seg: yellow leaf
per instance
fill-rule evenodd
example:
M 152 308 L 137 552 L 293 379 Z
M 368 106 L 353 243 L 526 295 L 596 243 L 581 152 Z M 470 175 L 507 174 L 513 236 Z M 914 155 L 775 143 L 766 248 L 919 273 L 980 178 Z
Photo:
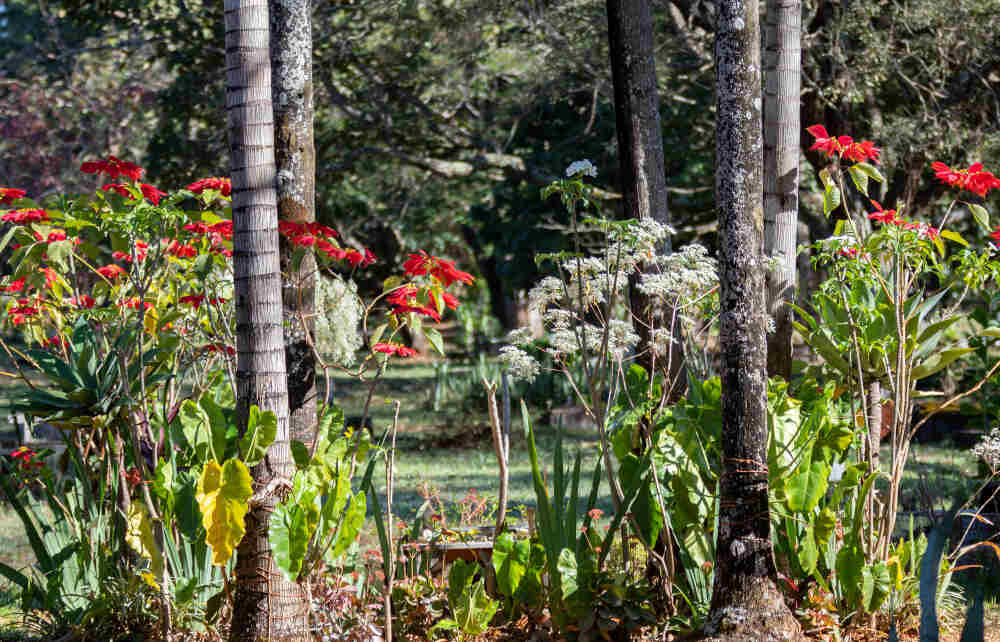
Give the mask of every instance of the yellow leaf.
M 140 577 L 151 587 L 155 590 L 160 591 L 160 586 L 156 580 L 153 572 L 148 571 L 141 573 Z
M 230 459 L 221 466 L 214 460 L 208 460 L 205 464 L 196 489 L 196 499 L 201 510 L 203 523 L 206 533 L 206 542 L 211 546 L 213 554 L 213 564 L 221 566 L 227 563 L 245 533 L 244 518 L 249 508 L 248 501 L 252 494 L 252 478 L 245 464 L 241 460 Z
M 155 575 L 162 573 L 163 565 L 162 553 L 156 543 L 152 530 L 152 521 L 145 505 L 139 502 L 132 502 L 127 516 L 128 528 L 126 535 L 126 543 L 144 558 L 150 560 L 150 572 Z
M 159 318 L 155 307 L 150 307 L 145 311 L 144 320 L 144 326 L 146 333 L 156 336 L 155 335 L 157 331 Z

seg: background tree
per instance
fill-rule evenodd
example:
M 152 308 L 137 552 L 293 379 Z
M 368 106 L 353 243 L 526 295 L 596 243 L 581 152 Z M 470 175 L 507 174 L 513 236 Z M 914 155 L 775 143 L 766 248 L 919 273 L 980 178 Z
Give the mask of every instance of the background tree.
M 774 318 L 775 326 L 767 341 L 767 371 L 769 375 L 791 379 L 793 316 L 789 303 L 794 301 L 796 274 L 800 136 L 801 22 L 801 0 L 767 0 L 763 61 L 765 78 L 764 93 L 764 254 L 771 262 L 767 272 L 767 314 Z
M 236 0 L 225 0 L 227 97 L 232 185 L 234 291 L 237 341 L 237 425 L 245 433 L 250 405 L 276 413 L 278 434 L 262 462 L 252 468 L 255 492 L 245 519 L 246 533 L 236 553 L 234 608 L 230 640 L 244 642 L 260 640 L 311 640 L 308 623 L 309 602 L 302 586 L 286 580 L 275 564 L 268 542 L 268 522 L 282 489 L 286 489 L 294 471 L 288 437 L 288 395 L 286 385 L 275 181 L 274 132 L 271 98 L 267 3 Z
M 607 0 L 609 48 L 613 86 L 620 173 L 619 177 L 625 218 L 643 219 L 650 218 L 664 225 L 670 225 L 654 51 L 652 17 L 648 0 Z M 640 343 L 637 347 L 640 363 L 652 374 L 658 365 L 666 374 L 671 384 L 670 398 L 675 399 L 682 395 L 685 385 L 682 351 L 673 348 L 668 357 L 657 359 L 651 343 L 652 327 L 670 327 L 670 314 L 652 309 L 648 300 L 636 287 L 637 278 L 633 277 L 630 287 L 631 306 Z M 660 252 L 669 253 L 672 245 L 668 236 Z M 657 320 L 653 315 L 669 317 Z M 672 347 L 682 345 L 678 340 Z
M 716 84 L 716 194 L 719 215 L 720 330 L 722 417 L 720 496 L 713 593 L 704 633 L 713 639 L 757 641 L 802 639 L 801 630 L 785 603 L 776 582 L 777 576 L 770 534 L 767 449 L 767 427 L 762 238 L 763 231 L 760 48 L 758 4 L 755 0 L 720 0 L 718 8 L 715 54 Z
M 277 207 L 279 220 L 301 224 L 315 221 L 315 156 L 313 126 L 312 38 L 311 4 L 308 0 L 269 0 L 272 85 L 275 126 L 275 158 L 277 174 Z M 313 443 L 317 422 L 316 383 L 316 361 L 314 352 L 304 332 L 314 335 L 316 264 L 314 256 L 309 252 L 296 268 L 291 262 L 294 246 L 283 238 L 281 242 L 281 269 L 288 283 L 282 290 L 283 317 L 285 321 L 285 357 L 289 403 L 289 438 L 308 444 Z

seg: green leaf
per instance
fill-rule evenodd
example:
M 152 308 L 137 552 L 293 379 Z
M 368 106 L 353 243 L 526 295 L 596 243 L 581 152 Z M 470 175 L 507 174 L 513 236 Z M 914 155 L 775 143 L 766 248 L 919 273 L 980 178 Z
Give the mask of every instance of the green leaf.
M 530 560 L 530 541 L 526 540 L 516 541 L 511 533 L 505 532 L 495 539 L 492 561 L 496 574 L 498 590 L 505 596 L 513 597 L 525 574 Z
M 824 461 L 817 459 L 812 459 L 802 463 L 794 474 L 785 482 L 786 502 L 790 510 L 797 512 L 811 512 L 816 506 L 827 490 L 827 482 L 830 472 L 830 466 Z
M 835 529 L 837 521 L 836 513 L 828 506 L 822 508 L 812 524 L 813 531 L 816 542 L 819 547 L 825 547 L 830 535 Z
M 424 327 L 424 335 L 436 352 L 442 356 L 445 356 L 443 340 L 441 333 L 436 328 Z
M 293 501 L 278 503 L 269 520 L 268 540 L 273 552 L 275 562 L 287 580 L 292 582 L 297 579 L 307 552 L 309 542 L 318 520 L 318 510 L 312 503 L 314 495 L 310 494 L 300 499 L 305 500 L 305 504 Z M 297 476 L 297 482 L 302 478 Z M 287 499 L 292 499 L 295 493 Z
M 856 169 L 862 172 L 869 177 L 881 183 L 886 182 L 884 177 L 877 168 L 870 164 L 865 162 L 858 162 L 850 168 L 852 169 Z
M 867 613 L 876 613 L 890 592 L 891 580 L 888 566 L 884 561 L 862 568 L 862 585 L 861 589 L 862 607 Z
M 350 504 L 339 526 L 336 542 L 330 555 L 330 559 L 336 559 L 345 553 L 350 546 L 357 538 L 363 525 L 367 507 L 367 500 L 363 491 L 359 491 L 351 500 Z
M 813 524 L 809 524 L 806 528 L 801 538 L 798 553 L 799 561 L 804 573 L 811 574 L 816 568 L 819 557 L 819 551 L 815 541 Z
M 860 192 L 867 197 L 869 196 L 868 189 L 868 184 L 869 176 L 862 170 L 855 165 L 851 165 L 848 170 L 854 184 Z
M 865 564 L 864 554 L 858 545 L 845 546 L 838 552 L 835 564 L 835 568 L 839 583 L 843 589 L 849 604 L 856 604 L 861 591 L 862 575 Z
M 578 567 L 576 558 L 571 550 L 564 548 L 559 553 L 557 566 L 563 599 L 568 599 L 579 590 L 578 581 Z
M 823 210 L 825 215 L 829 216 L 832 211 L 839 207 L 841 201 L 840 194 L 840 190 L 834 185 L 831 183 L 826 186 L 823 199 Z
M 193 451 L 198 462 L 205 462 L 211 459 L 217 460 L 223 456 L 222 448 L 217 451 L 212 438 L 212 431 L 208 415 L 200 406 L 189 399 L 182 402 L 178 417 L 181 424 L 183 436 Z
M 961 357 L 974 351 L 974 348 L 954 348 L 941 351 L 933 354 L 911 370 L 911 380 L 916 381 L 936 373 L 943 369 Z
M 275 413 L 269 410 L 262 413 L 255 404 L 250 407 L 247 429 L 239 444 L 241 456 L 246 465 L 252 467 L 264 459 L 268 449 L 275 439 L 277 434 L 277 419 Z
M 252 495 L 252 478 L 245 464 L 238 460 L 227 460 L 221 468 L 215 460 L 206 461 L 200 477 L 195 495 L 202 514 L 202 522 L 206 532 L 206 542 L 211 546 L 213 555 L 213 564 L 223 567 L 228 561 L 245 533 L 244 518 L 249 508 L 248 501 Z
M 473 578 L 479 566 L 475 563 L 467 563 L 463 560 L 456 560 L 452 566 L 449 575 L 448 600 L 454 616 L 462 632 L 468 635 L 478 635 L 484 632 L 495 614 L 499 606 L 499 602 L 492 599 L 487 595 L 482 581 L 473 583 Z
M 976 204 L 967 204 L 975 220 L 983 230 L 985 232 L 989 233 L 993 231 L 990 225 L 990 219 L 988 211 L 980 205 Z
M 966 247 L 970 244 L 958 233 L 952 230 L 940 230 L 940 236 L 942 237 L 958 243 Z
M 73 250 L 73 240 L 56 241 L 48 244 L 46 252 L 49 262 L 62 272 L 69 272 L 70 269 L 69 258 Z
M 290 440 L 290 448 L 297 470 L 304 470 L 308 465 L 310 461 L 310 456 L 309 449 L 304 443 L 297 440 Z

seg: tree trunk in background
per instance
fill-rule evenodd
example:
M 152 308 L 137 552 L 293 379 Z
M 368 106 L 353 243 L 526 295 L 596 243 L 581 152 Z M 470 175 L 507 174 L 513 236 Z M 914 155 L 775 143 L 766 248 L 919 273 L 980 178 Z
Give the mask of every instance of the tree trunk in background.
M 278 220 L 296 223 L 315 222 L 315 154 L 313 130 L 312 32 L 311 3 L 307 0 L 269 0 L 272 91 L 274 118 Z M 317 426 L 316 357 L 304 334 L 314 335 L 316 261 L 313 254 L 308 253 L 297 271 L 293 272 L 291 261 L 294 248 L 284 237 L 281 241 L 281 269 L 285 279 L 282 298 L 285 333 L 284 341 L 289 401 L 289 437 L 309 445 L 313 442 Z
M 244 433 L 250 405 L 273 411 L 277 417 L 277 436 L 263 461 L 252 469 L 255 493 L 277 479 L 290 479 L 294 471 L 288 440 L 288 401 L 285 370 L 275 180 L 273 125 L 268 40 L 269 26 L 266 0 L 225 0 L 227 103 L 233 203 L 234 251 L 233 259 L 237 346 L 237 422 Z M 278 498 L 271 491 L 252 507 L 245 518 L 246 533 L 238 548 L 235 575 L 234 610 L 230 638 L 234 642 L 308 640 L 308 599 L 301 586 L 286 581 L 274 564 L 267 538 L 267 524 Z
M 791 375 L 792 356 L 793 316 L 789 305 L 795 295 L 800 138 L 801 16 L 801 0 L 767 0 L 764 60 L 765 83 L 764 98 L 764 254 L 773 262 L 767 272 L 767 313 L 775 320 L 775 329 L 767 340 L 767 371 L 770 376 L 782 376 L 787 382 Z
M 768 496 L 764 298 L 761 108 L 759 19 L 757 0 L 719 0 L 715 49 L 716 87 L 716 192 L 719 222 L 720 335 L 722 402 L 722 457 L 719 518 L 713 593 L 704 633 L 712 639 L 751 641 L 803 639 L 800 627 L 785 604 L 776 583 L 776 571 L 771 541 Z
M 641 219 L 650 218 L 664 225 L 670 224 L 654 55 L 652 18 L 648 0 L 607 0 L 610 61 L 612 72 L 622 192 L 625 218 Z M 665 314 L 649 314 L 649 300 L 636 289 L 637 278 L 630 280 L 630 296 L 636 331 L 640 338 L 638 362 L 652 374 L 654 362 L 650 339 L 652 327 L 669 327 L 672 316 L 668 310 Z M 683 395 L 686 383 L 681 345 L 679 340 L 672 345 L 669 357 L 657 357 L 656 362 L 674 384 L 669 397 L 674 401 Z M 672 250 L 669 236 L 660 251 L 667 254 Z M 679 328 L 675 328 L 675 337 L 679 339 Z

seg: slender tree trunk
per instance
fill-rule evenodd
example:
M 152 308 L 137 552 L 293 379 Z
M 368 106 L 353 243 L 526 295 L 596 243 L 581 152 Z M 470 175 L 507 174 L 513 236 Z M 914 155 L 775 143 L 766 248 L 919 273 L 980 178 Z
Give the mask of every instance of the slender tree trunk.
M 719 0 L 715 52 L 717 109 L 716 119 L 716 194 L 719 212 L 720 334 L 722 401 L 722 472 L 713 595 L 704 633 L 713 639 L 762 642 L 769 640 L 801 640 L 801 629 L 785 604 L 776 583 L 776 572 L 771 541 L 768 496 L 765 345 L 762 237 L 763 231 L 760 54 L 758 6 L 756 0 Z
M 648 0 L 607 0 L 610 59 L 611 63 L 624 211 L 625 218 L 640 219 L 650 218 L 667 226 L 670 221 L 668 204 L 654 52 L 652 18 Z M 630 296 L 635 328 L 640 338 L 638 349 L 640 364 L 651 373 L 656 369 L 662 371 L 674 384 L 670 392 L 671 401 L 683 396 L 686 381 L 680 340 L 672 344 L 669 356 L 655 358 L 651 346 L 651 330 L 656 327 L 670 327 L 671 311 L 652 310 L 648 298 L 636 289 L 637 278 L 631 278 Z M 660 252 L 669 254 L 672 245 L 668 236 Z M 680 335 L 678 326 L 674 335 Z
M 230 637 L 234 642 L 308 640 L 308 601 L 301 586 L 286 581 L 274 564 L 267 538 L 267 523 L 278 499 L 273 490 L 294 473 L 288 441 L 288 398 L 285 373 L 275 181 L 273 126 L 268 39 L 268 17 L 266 0 L 225 0 L 227 101 L 233 194 L 234 250 L 233 261 L 237 343 L 237 422 L 244 433 L 250 405 L 273 411 L 277 417 L 277 437 L 264 460 L 253 468 L 255 498 L 245 519 L 246 533 L 238 548 L 235 575 L 234 611 Z
M 297 223 L 315 222 L 315 154 L 313 128 L 312 36 L 311 3 L 307 0 L 269 0 L 272 89 L 275 123 L 275 157 L 277 172 L 277 203 L 279 220 Z M 285 280 L 282 296 L 285 336 L 284 340 L 289 400 L 289 437 L 310 445 L 314 439 L 317 423 L 317 405 L 315 380 L 316 358 L 304 333 L 314 334 L 316 262 L 313 254 L 308 254 L 296 271 L 292 265 L 293 246 L 283 238 L 281 244 L 281 267 Z
M 764 63 L 765 78 L 764 109 L 764 253 L 773 262 L 767 273 L 767 312 L 775 320 L 775 331 L 768 337 L 767 370 L 769 375 L 790 379 L 792 360 L 792 310 L 787 304 L 793 301 L 797 274 L 796 265 L 800 130 L 801 24 L 801 0 L 767 0 Z

